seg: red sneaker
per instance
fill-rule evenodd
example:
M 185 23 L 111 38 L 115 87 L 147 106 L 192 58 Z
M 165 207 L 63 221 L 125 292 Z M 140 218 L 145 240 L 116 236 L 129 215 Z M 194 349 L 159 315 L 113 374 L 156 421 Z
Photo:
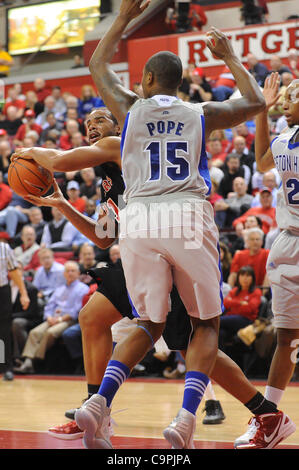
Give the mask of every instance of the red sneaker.
M 70 422 L 60 425 L 49 428 L 48 433 L 54 437 L 60 439 L 69 440 L 73 440 L 78 439 L 83 437 L 84 433 L 77 425 L 75 421 L 70 421 Z
M 275 447 L 283 440 L 297 430 L 295 425 L 288 416 L 281 411 L 277 413 L 271 413 L 255 416 L 255 428 L 256 430 L 247 443 L 243 443 L 237 444 L 235 441 L 235 449 L 270 449 Z

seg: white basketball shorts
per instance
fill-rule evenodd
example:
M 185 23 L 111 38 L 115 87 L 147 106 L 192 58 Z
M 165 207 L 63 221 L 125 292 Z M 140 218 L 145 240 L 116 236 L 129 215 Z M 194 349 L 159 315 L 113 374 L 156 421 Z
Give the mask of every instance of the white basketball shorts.
M 176 198 L 170 198 L 156 204 L 149 198 L 141 198 L 137 201 L 131 202 L 120 212 L 120 246 L 122 262 L 125 274 L 127 288 L 136 310 L 141 319 L 148 320 L 157 323 L 162 323 L 166 321 L 167 313 L 171 309 L 169 303 L 169 295 L 174 283 L 190 316 L 206 320 L 221 315 L 222 311 L 222 300 L 221 285 L 222 279 L 219 260 L 218 231 L 214 221 L 214 216 L 212 206 L 208 201 L 195 198 L 179 198 L 176 194 Z
M 274 317 L 274 324 L 276 328 L 299 329 L 299 236 L 292 234 L 288 229 L 281 232 L 272 245 L 267 262 L 267 272 L 272 290 L 272 309 Z

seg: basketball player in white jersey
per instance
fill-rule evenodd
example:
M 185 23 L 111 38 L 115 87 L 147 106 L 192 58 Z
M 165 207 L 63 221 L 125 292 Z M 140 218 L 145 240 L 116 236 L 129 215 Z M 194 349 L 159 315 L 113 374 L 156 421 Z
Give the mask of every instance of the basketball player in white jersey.
M 288 126 L 280 135 L 270 142 L 267 111 L 278 100 L 280 79 L 278 73 L 273 73 L 266 80 L 263 92 L 266 102 L 266 109 L 256 117 L 256 134 L 255 153 L 258 171 L 266 172 L 273 168 L 278 170 L 282 183 L 277 195 L 276 219 L 281 232 L 272 245 L 267 263 L 267 272 L 272 290 L 272 307 L 274 318 L 274 324 L 277 329 L 277 346 L 271 363 L 265 395 L 267 399 L 277 405 L 281 399 L 284 391 L 292 377 L 296 365 L 299 340 L 299 79 L 294 80 L 288 87 L 285 94 L 283 104 L 284 113 Z M 269 443 L 291 434 L 295 429 L 294 423 L 281 412 L 251 419 L 247 433 L 236 440 L 234 446 L 240 449 L 257 448 L 269 448 Z
M 85 338 L 85 325 L 83 321 L 82 328 L 84 351 L 84 359 L 88 384 L 88 392 L 90 396 L 98 391 L 100 385 L 94 385 L 101 382 L 112 348 L 106 338 L 111 339 L 110 326 L 121 318 L 119 311 L 123 312 L 127 309 L 122 302 L 127 296 L 125 286 L 121 288 L 122 280 L 114 273 L 113 281 L 109 283 L 109 293 L 107 289 L 102 296 L 98 291 L 88 304 L 88 308 L 84 312 L 84 317 L 88 325 Z M 111 117 L 111 113 L 105 108 L 101 108 L 92 112 L 87 121 L 87 132 L 96 142 L 89 147 L 83 147 L 69 151 L 64 151 L 40 148 L 21 149 L 13 158 L 20 156 L 34 160 L 44 167 L 50 170 L 73 171 L 89 166 L 103 165 L 108 162 L 119 162 L 118 166 L 121 167 L 120 150 L 120 139 L 114 136 L 117 132 L 116 125 Z M 218 350 L 216 362 L 210 376 L 229 393 L 242 403 L 249 410 L 257 415 L 275 411 L 276 407 L 268 402 L 247 379 L 239 367 L 226 355 L 222 351 Z M 69 204 L 64 198 L 56 183 L 54 193 L 46 197 L 28 197 L 29 201 L 37 205 L 56 207 L 86 236 L 90 238 L 101 247 L 105 247 L 114 241 L 110 239 L 98 239 L 94 221 L 88 219 Z M 51 433 L 60 439 L 81 437 L 83 433 L 73 421 L 50 429 Z M 180 316 L 179 327 L 171 334 L 180 337 L 180 345 L 184 335 L 187 346 L 189 337 L 188 327 Z M 110 174 L 113 186 L 117 190 L 112 194 L 116 204 L 118 203 L 117 193 L 122 194 L 123 190 L 118 175 L 115 182 L 115 177 Z M 128 305 L 128 310 L 132 311 L 132 307 Z M 114 308 L 114 303 L 121 306 Z M 167 327 L 162 334 L 167 334 Z M 91 338 L 91 330 L 95 332 Z M 175 341 L 172 336 L 171 342 Z
M 162 334 L 167 316 L 169 294 L 174 281 L 191 319 L 194 333 L 186 354 L 186 375 L 183 405 L 173 423 L 165 429 L 164 435 L 174 448 L 194 448 L 193 435 L 196 424 L 195 415 L 215 364 L 218 348 L 219 317 L 222 312 L 220 289 L 221 277 L 219 266 L 218 235 L 211 206 L 206 198 L 210 185 L 204 142 L 212 130 L 234 126 L 262 111 L 266 104 L 257 84 L 235 55 L 227 36 L 213 28 L 207 43 L 211 51 L 224 61 L 234 75 L 242 98 L 224 103 L 207 103 L 205 107 L 182 102 L 175 97 L 182 78 L 182 64 L 177 56 L 169 52 L 158 53 L 149 59 L 144 68 L 142 84 L 145 99 L 141 100 L 131 91 L 125 90 L 110 64 L 124 30 L 132 19 L 140 15 L 151 2 L 123 0 L 118 15 L 110 29 L 101 40 L 91 60 L 90 67 L 93 78 L 106 105 L 115 116 L 122 130 L 122 167 L 126 187 L 124 196 L 128 206 L 120 213 L 120 246 L 128 291 L 139 316 L 138 327 L 124 341 L 118 344 L 108 365 L 98 394 L 91 397 L 76 413 L 75 418 L 79 427 L 85 430 L 84 445 L 89 448 L 111 448 L 108 432 L 110 405 L 120 385 L 126 380 L 135 364 L 139 362 Z M 181 239 L 174 236 L 164 237 L 164 229 L 184 228 L 188 226 L 190 233 L 181 232 Z M 167 208 L 175 206 L 173 219 L 166 222 Z M 193 249 L 189 249 L 188 240 L 195 233 Z

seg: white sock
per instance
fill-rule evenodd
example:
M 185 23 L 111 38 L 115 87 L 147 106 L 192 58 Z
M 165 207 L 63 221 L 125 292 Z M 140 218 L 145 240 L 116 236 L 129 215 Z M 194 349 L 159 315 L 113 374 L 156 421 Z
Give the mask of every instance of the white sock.
M 23 365 L 27 367 L 31 367 L 33 366 L 32 359 L 27 357 L 26 357 L 24 362 Z
M 267 385 L 266 387 L 265 394 L 266 395 L 264 395 L 266 399 L 278 405 L 283 395 L 284 391 L 285 390 L 283 390 L 273 387 Z
M 210 380 L 206 388 L 204 398 L 205 396 L 205 400 L 216 400 L 216 397 Z
M 184 373 L 186 370 L 185 364 L 181 363 L 178 363 L 177 368 L 177 369 L 180 373 Z

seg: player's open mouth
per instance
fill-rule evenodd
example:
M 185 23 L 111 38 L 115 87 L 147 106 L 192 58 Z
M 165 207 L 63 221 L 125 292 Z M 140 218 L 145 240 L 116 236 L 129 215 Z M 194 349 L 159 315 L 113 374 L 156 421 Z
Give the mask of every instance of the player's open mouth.
M 97 133 L 90 133 L 89 136 L 89 140 L 93 142 L 94 141 L 96 141 L 100 139 L 101 138 L 101 134 Z

